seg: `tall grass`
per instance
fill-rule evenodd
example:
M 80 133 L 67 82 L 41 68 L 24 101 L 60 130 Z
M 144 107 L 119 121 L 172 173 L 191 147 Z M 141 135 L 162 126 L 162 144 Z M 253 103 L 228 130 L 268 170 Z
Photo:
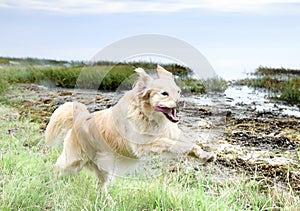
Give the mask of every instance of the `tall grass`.
M 299 76 L 300 74 L 300 70 L 298 69 L 292 69 L 286 68 L 280 67 L 282 68 L 276 68 L 261 66 L 259 66 L 256 70 L 254 74 L 259 76 L 259 75 L 263 76 L 270 75 L 268 76 L 281 75 L 290 75 Z
M 177 83 L 184 92 L 197 93 L 206 93 L 206 89 L 205 85 L 202 81 L 190 78 L 188 79 L 177 80 Z
M 268 89 L 271 97 L 285 101 L 290 104 L 296 105 L 300 106 L 300 70 L 279 68 L 273 68 L 259 67 L 254 74 L 258 77 L 251 79 L 244 79 L 237 82 L 238 84 L 252 86 L 252 87 L 263 88 Z
M 7 80 L 4 79 L 6 78 L 0 78 L 0 95 L 4 93 L 6 90 L 8 86 L 8 84 Z
M 77 87 L 84 88 L 92 89 L 107 90 L 117 90 L 121 85 L 123 89 L 130 89 L 134 81 L 131 79 L 133 76 L 135 68 L 127 65 L 115 65 L 111 66 L 87 66 L 81 69 L 81 71 L 77 78 Z
M 207 91 L 210 92 L 221 92 L 225 91 L 228 86 L 228 82 L 225 80 L 219 77 L 214 77 L 216 78 L 207 79 L 203 81 L 204 84 Z
M 18 64 L 23 66 L 32 65 L 53 65 L 53 66 L 57 65 L 59 66 L 66 65 L 83 64 L 83 62 L 70 62 L 62 60 L 46 59 L 34 58 L 28 57 L 24 58 L 8 57 L 0 57 L 0 65 L 13 65 Z
M 134 62 L 128 63 L 97 62 L 97 63 L 86 64 L 78 62 L 67 65 L 64 65 L 63 61 L 55 63 L 55 60 L 38 60 L 27 58 L 28 59 L 6 58 L 1 57 L 0 60 L 5 65 L 0 68 L 1 77 L 0 86 L 0 92 L 3 92 L 8 83 L 28 83 L 51 84 L 58 87 L 71 88 L 81 88 L 105 90 L 114 91 L 118 89 L 130 89 L 132 86 L 136 78 L 133 70 L 137 67 L 141 67 L 148 71 L 152 75 L 155 71 L 157 64 L 151 63 Z M 204 93 L 206 84 L 199 80 L 193 79 L 191 76 L 192 72 L 189 68 L 174 64 L 168 64 L 164 67 L 174 74 L 182 81 L 185 88 L 194 93 Z M 20 62 L 20 64 L 9 65 L 9 60 L 11 60 Z
M 286 82 L 285 86 L 281 89 L 281 94 L 280 99 L 284 100 L 292 104 L 298 104 L 296 105 L 300 106 L 300 76 L 299 78 L 295 78 Z

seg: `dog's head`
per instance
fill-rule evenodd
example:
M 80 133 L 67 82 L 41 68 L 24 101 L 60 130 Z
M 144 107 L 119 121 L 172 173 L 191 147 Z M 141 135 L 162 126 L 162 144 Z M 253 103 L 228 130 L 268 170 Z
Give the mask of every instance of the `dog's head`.
M 136 91 L 137 90 L 139 98 L 144 102 L 143 111 L 148 115 L 154 115 L 160 117 L 164 117 L 173 122 L 178 122 L 179 118 L 177 115 L 177 111 L 178 103 L 183 101 L 180 97 L 181 90 L 175 83 L 173 75 L 162 67 L 158 65 L 157 70 L 158 78 L 155 79 L 150 76 L 141 68 L 137 68 L 135 71 L 139 74 L 139 78 L 135 86 Z

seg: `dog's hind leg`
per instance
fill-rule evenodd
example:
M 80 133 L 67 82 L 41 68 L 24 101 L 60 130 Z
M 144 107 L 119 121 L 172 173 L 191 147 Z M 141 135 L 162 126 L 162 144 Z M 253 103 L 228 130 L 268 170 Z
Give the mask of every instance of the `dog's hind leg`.
M 95 174 L 97 178 L 97 188 L 103 193 L 108 196 L 109 196 L 107 188 L 107 185 L 110 181 L 112 179 L 109 172 L 99 169 L 97 165 L 95 163 L 89 162 L 90 163 L 86 166 L 92 171 L 96 173 Z
M 76 135 L 74 134 L 72 130 L 69 130 L 66 136 L 64 141 L 63 150 L 61 154 L 58 158 L 54 168 L 58 176 L 62 176 L 70 174 L 73 175 L 77 175 L 87 161 L 84 157 L 80 147 L 77 141 Z
M 98 180 L 97 184 L 101 191 L 106 195 L 110 197 L 110 196 L 107 189 L 107 185 L 109 182 L 109 173 L 102 171 L 97 171 L 96 174 Z

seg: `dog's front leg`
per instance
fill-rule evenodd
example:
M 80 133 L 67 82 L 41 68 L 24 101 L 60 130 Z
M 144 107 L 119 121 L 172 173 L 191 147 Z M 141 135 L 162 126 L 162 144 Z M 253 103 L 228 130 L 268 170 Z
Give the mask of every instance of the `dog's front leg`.
M 208 152 L 201 149 L 201 147 L 195 144 L 192 149 L 189 153 L 188 155 L 199 158 L 200 160 L 200 162 L 205 163 L 212 162 L 216 160 L 216 154 L 213 152 Z
M 159 138 L 149 144 L 143 145 L 143 151 L 150 151 L 158 153 L 162 153 L 167 152 L 175 154 L 187 154 L 191 156 L 199 158 L 201 162 L 205 163 L 215 161 L 216 157 L 215 153 L 202 150 L 201 147 L 193 143 L 184 141 L 168 139 L 169 138 Z
M 152 141 L 145 144 L 138 145 L 138 151 L 143 152 L 147 152 L 162 153 L 166 153 L 166 152 L 174 154 L 185 154 L 189 153 L 192 149 L 192 147 L 193 147 L 191 143 L 180 143 L 177 141 L 167 138 L 157 138 Z

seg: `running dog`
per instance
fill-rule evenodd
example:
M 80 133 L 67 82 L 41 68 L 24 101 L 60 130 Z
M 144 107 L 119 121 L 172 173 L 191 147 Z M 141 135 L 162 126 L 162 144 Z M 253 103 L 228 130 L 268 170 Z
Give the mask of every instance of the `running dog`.
M 179 103 L 181 101 L 180 94 L 181 90 L 176 84 L 172 74 L 160 66 L 157 66 L 157 78 L 153 78 L 149 75 L 141 68 L 137 68 L 135 71 L 139 76 L 133 88 L 122 97 L 117 104 L 110 108 L 92 113 L 88 111 L 86 106 L 77 102 L 68 102 L 62 105 L 55 110 L 46 129 L 45 135 L 47 144 L 53 146 L 63 143 L 63 149 L 55 165 L 55 169 L 59 175 L 70 174 L 76 174 L 85 166 L 95 171 L 100 187 L 107 194 L 107 184 L 114 176 L 123 174 L 136 167 L 140 159 L 148 153 L 159 153 L 184 154 L 196 157 L 202 162 L 210 162 L 215 160 L 216 156 L 213 152 L 207 152 L 203 150 L 191 140 L 186 139 L 177 124 L 179 118 L 176 111 Z

